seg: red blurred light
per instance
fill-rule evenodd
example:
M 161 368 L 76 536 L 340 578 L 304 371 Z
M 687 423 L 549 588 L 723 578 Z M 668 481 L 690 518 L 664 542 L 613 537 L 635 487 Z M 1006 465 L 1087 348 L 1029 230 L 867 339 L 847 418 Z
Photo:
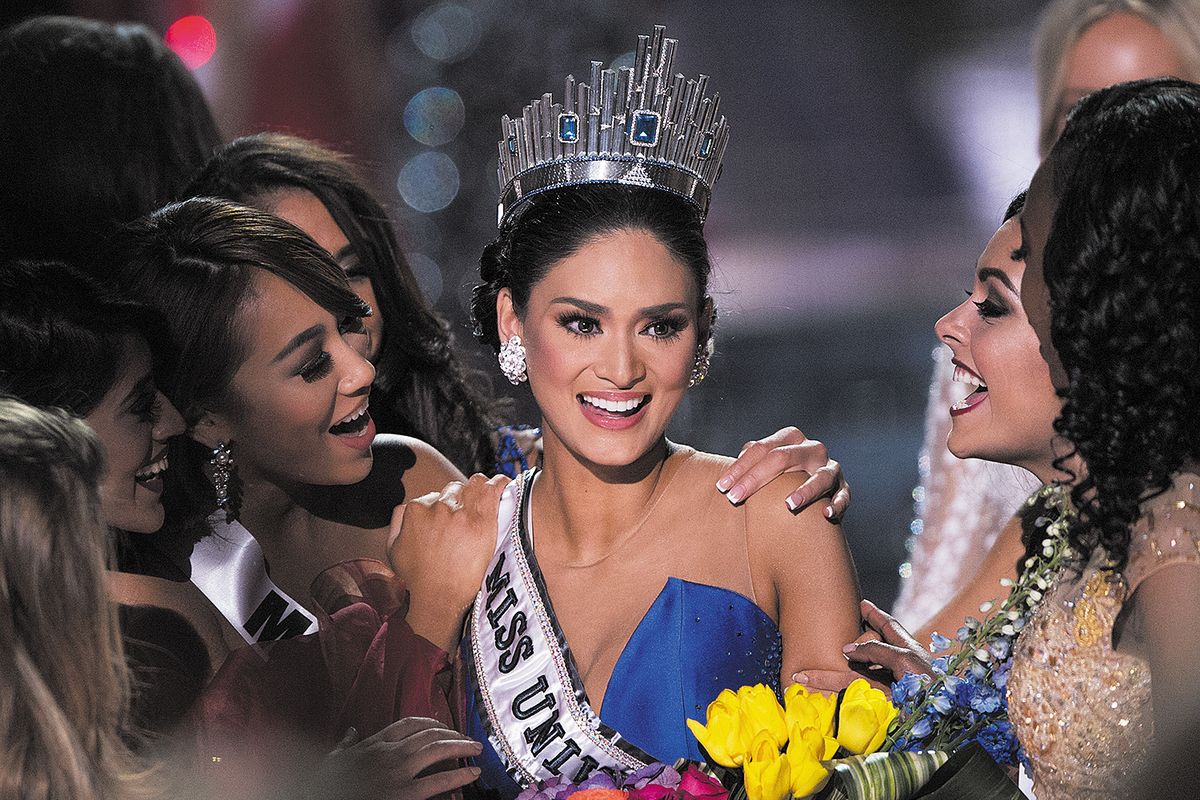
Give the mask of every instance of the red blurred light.
M 187 67 L 194 70 L 205 64 L 214 54 L 216 47 L 216 35 L 212 24 L 202 16 L 193 15 L 180 18 L 170 25 L 164 37 L 165 42 L 180 58 Z

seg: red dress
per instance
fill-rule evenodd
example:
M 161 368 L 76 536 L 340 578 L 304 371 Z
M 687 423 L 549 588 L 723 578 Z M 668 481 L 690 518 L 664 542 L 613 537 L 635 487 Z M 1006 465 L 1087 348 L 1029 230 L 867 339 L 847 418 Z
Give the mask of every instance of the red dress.
M 311 748 L 313 752 L 327 752 L 342 741 L 351 726 L 364 739 L 404 716 L 431 717 L 453 728 L 461 705 L 455 672 L 446 652 L 411 630 L 405 618 L 408 608 L 408 591 L 382 562 L 359 559 L 331 567 L 318 576 L 312 588 L 320 623 L 317 634 L 244 647 L 229 656 L 201 695 L 193 711 L 193 721 L 203 757 L 219 759 L 230 755 L 245 758 L 247 745 L 263 753 L 284 743 Z

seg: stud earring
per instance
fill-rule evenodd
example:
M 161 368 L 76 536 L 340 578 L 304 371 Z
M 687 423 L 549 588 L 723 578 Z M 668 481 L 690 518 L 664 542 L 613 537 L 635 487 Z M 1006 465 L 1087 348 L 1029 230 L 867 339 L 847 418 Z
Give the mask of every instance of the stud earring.
M 239 511 L 237 466 L 228 442 L 222 441 L 212 449 L 209 461 L 218 509 L 224 512 L 226 524 L 237 521 Z
M 503 344 L 498 353 L 498 359 L 501 370 L 510 382 L 515 385 L 525 382 L 528 377 L 527 373 L 526 352 L 519 336 L 514 335 Z
M 689 389 L 704 381 L 708 374 L 713 348 L 713 343 L 711 337 L 706 343 L 697 347 L 695 358 L 688 385 Z

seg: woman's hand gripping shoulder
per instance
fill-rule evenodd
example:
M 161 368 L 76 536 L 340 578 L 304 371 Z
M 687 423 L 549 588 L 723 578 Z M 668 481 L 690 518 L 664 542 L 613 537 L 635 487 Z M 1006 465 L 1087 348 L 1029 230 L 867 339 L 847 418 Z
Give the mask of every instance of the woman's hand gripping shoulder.
M 411 500 L 395 508 L 388 547 L 388 557 L 393 569 L 410 590 L 409 623 L 413 630 L 450 653 L 457 645 L 464 615 L 480 589 L 485 571 L 495 551 L 498 527 L 497 515 L 502 494 L 510 479 L 501 475 L 490 479 L 476 474 L 466 482 L 452 481 L 441 490 Z
M 791 683 L 790 676 L 801 667 L 845 668 L 842 645 L 858 636 L 860 629 L 859 603 L 860 597 L 856 572 L 840 525 L 826 519 L 819 503 L 793 512 L 782 502 L 795 487 L 795 475 L 773 482 L 747 501 L 747 534 L 750 562 L 757 593 L 764 601 L 773 591 L 776 605 L 778 624 L 783 640 L 782 684 Z

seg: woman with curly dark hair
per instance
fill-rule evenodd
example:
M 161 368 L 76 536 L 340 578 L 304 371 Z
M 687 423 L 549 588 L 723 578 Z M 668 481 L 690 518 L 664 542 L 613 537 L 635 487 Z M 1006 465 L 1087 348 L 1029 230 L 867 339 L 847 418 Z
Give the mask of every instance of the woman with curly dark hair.
M 1066 545 L 1066 569 L 1047 576 L 1015 646 L 1007 684 L 1010 721 L 1029 760 L 1038 798 L 1129 797 L 1157 744 L 1174 743 L 1200 719 L 1200 703 L 1191 674 L 1200 652 L 1200 450 L 1200 168 L 1200 86 L 1175 79 L 1155 79 L 1115 86 L 1087 97 L 1071 116 L 1062 138 L 1037 172 L 1028 193 L 1012 258 L 1023 257 L 1022 273 L 1010 273 L 1011 297 L 1025 319 L 1010 331 L 1007 356 L 980 367 L 985 337 L 994 338 L 1006 315 L 997 315 L 992 289 L 971 298 L 983 319 L 975 325 L 939 323 L 939 331 L 955 351 L 957 366 L 978 373 L 980 388 L 954 407 L 953 452 L 1015 463 L 1011 446 L 1022 428 L 1041 455 L 1022 463 L 1042 479 L 1068 483 L 1075 511 L 1060 534 L 1027 526 L 1027 556 Z M 860 642 L 847 650 L 852 661 L 883 665 L 894 674 L 930 671 L 929 655 L 888 616 L 870 606 L 866 619 L 884 642 Z M 1019 362 L 1039 366 L 1042 379 L 1024 382 L 1024 394 L 1062 401 L 1059 414 L 1001 415 L 995 378 L 1016 373 Z M 843 676 L 811 673 L 803 677 L 811 685 L 830 688 Z
M 1077 796 L 1083 789 L 1097 789 L 1105 796 L 1125 796 L 1156 741 L 1172 742 L 1200 712 L 1192 674 L 1200 653 L 1200 427 L 1200 86 L 1175 79 L 1154 79 L 1115 86 L 1085 98 L 1072 115 L 1063 136 L 1035 175 L 1022 219 L 1029 289 L 1023 299 L 1064 405 L 1055 427 L 1086 465 L 1071 489 L 1078 512 L 1067 533 L 1077 569 L 1065 571 L 1040 605 L 1018 645 L 1009 684 L 1010 718 L 1030 758 L 1039 797 Z

